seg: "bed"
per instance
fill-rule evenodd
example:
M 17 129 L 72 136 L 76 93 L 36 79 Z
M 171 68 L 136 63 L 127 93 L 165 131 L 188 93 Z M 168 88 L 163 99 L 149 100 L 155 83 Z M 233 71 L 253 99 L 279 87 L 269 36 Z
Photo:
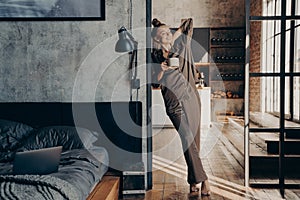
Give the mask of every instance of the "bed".
M 129 166 L 125 163 L 136 163 L 141 162 L 141 154 L 135 154 L 141 151 L 141 137 L 135 137 L 141 133 L 141 102 L 116 102 L 54 103 L 44 102 L 42 103 L 0 103 L 0 175 L 0 199 L 70 199 L 74 200 L 91 199 L 116 199 L 116 196 L 109 197 L 110 194 L 106 194 L 106 198 L 102 198 L 105 192 L 104 187 L 108 193 L 114 188 L 118 193 L 119 187 L 119 179 L 114 176 L 107 176 L 111 172 L 122 171 L 124 168 L 116 168 L 116 166 Z M 15 152 L 50 147 L 55 146 L 63 146 L 63 150 L 58 171 L 47 175 L 12 175 L 12 163 Z M 124 119 L 126 125 L 125 129 L 117 122 L 116 118 Z M 132 119 L 133 124 L 127 122 L 128 118 Z M 126 134 L 129 131 L 137 135 Z M 124 154 L 124 150 L 133 153 Z M 119 111 L 116 117 L 115 109 Z M 108 185 L 103 187 L 103 182 Z M 113 147 L 107 143 L 114 144 Z

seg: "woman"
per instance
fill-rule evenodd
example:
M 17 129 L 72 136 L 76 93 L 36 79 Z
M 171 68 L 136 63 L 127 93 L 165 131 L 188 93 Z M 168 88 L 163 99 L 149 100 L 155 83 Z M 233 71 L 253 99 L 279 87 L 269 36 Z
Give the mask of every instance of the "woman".
M 190 185 L 190 192 L 198 192 L 199 190 L 196 184 L 201 183 L 201 195 L 210 195 L 210 189 L 208 179 L 199 156 L 199 144 L 197 148 L 196 142 L 200 143 L 200 119 L 201 107 L 199 95 L 195 83 L 197 75 L 194 65 L 191 49 L 191 37 L 193 32 L 192 19 L 183 20 L 181 25 L 173 35 L 168 26 L 162 23 L 157 19 L 153 19 L 152 24 L 154 27 L 151 34 L 152 34 L 153 43 L 152 58 L 154 63 L 152 68 L 153 76 L 152 80 L 154 85 L 160 85 L 167 113 L 173 124 L 180 136 L 183 150 L 188 169 L 188 175 L 187 180 Z M 174 69 L 173 67 L 168 66 L 168 58 L 175 57 L 179 58 L 179 67 Z

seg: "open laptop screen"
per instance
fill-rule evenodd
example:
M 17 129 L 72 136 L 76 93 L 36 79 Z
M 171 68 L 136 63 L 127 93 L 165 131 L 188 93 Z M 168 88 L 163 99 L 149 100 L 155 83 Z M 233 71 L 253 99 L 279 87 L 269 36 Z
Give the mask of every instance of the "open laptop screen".
M 62 149 L 62 145 L 57 147 L 46 148 L 35 150 L 26 151 L 22 152 L 17 152 L 14 159 L 13 166 L 13 174 L 17 175 L 17 174 L 21 175 L 22 174 L 36 174 L 40 175 L 47 174 L 55 172 L 57 172 L 59 164 Z

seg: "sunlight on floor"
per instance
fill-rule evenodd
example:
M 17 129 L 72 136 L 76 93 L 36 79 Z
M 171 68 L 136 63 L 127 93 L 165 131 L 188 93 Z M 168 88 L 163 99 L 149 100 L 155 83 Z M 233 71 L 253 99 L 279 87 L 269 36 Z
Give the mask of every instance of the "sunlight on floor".
M 245 199 L 262 199 L 265 195 L 263 192 L 255 189 L 245 187 L 245 186 L 237 184 L 227 180 L 212 175 L 208 175 L 211 186 L 212 193 L 214 193 L 220 196 L 230 199 L 240 200 Z M 187 177 L 186 166 L 181 164 L 179 164 L 158 156 L 153 156 L 153 167 L 154 171 L 159 170 L 176 177 L 181 178 L 183 182 L 185 181 Z M 276 196 L 268 195 L 272 199 L 277 200 L 281 199 L 280 197 Z
M 223 126 L 222 124 L 212 124 L 211 128 L 201 130 L 200 156 L 204 167 L 208 175 L 213 195 L 212 198 L 217 197 L 217 199 L 278 199 L 282 199 L 280 193 L 275 189 L 271 190 L 252 188 L 246 188 L 244 185 L 243 158 L 239 159 L 235 158 L 236 154 L 233 146 L 231 147 L 227 139 L 221 131 Z M 174 180 L 177 189 L 182 192 L 187 191 L 186 189 L 182 190 L 180 188 L 184 187 L 188 188 L 187 180 L 187 168 L 184 159 L 179 136 L 174 128 L 163 128 L 161 129 L 153 129 L 155 134 L 153 141 L 154 141 L 153 164 L 153 172 L 158 171 L 168 174 L 167 178 L 170 183 L 170 176 L 176 177 Z M 158 184 L 162 184 L 159 181 Z

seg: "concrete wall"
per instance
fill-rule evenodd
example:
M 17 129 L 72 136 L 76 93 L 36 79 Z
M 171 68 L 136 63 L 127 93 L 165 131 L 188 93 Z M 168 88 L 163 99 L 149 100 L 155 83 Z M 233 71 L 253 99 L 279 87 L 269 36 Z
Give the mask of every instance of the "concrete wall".
M 153 0 L 153 18 L 157 18 L 164 22 L 172 27 L 177 27 L 180 23 L 181 18 L 187 18 L 192 17 L 194 20 L 194 27 L 208 27 L 231 26 L 245 26 L 245 21 L 244 0 L 184 0 L 186 1 L 178 0 Z
M 1 93 L 0 98 L 0 102 L 69 102 L 74 101 L 78 102 L 85 101 L 129 101 L 129 58 L 127 53 L 122 54 L 114 52 L 115 44 L 118 38 L 117 31 L 123 25 L 129 30 L 130 27 L 137 32 L 136 40 L 139 41 L 140 46 L 145 46 L 145 30 L 146 14 L 145 1 L 135 0 L 106 0 L 106 19 L 103 21 L 21 21 L 0 21 L 0 89 Z M 140 51 L 138 60 L 139 66 L 139 71 L 138 75 L 143 85 L 142 86 L 139 95 L 139 99 L 143 104 L 143 123 L 146 124 L 146 107 L 145 78 L 146 72 L 145 67 L 145 51 Z M 146 152 L 146 138 L 143 141 L 143 151 Z M 145 137 L 147 131 L 143 130 L 143 139 Z
M 57 22 L 53 21 L 25 22 L 0 22 L 0 90 L 1 92 L 0 101 L 55 101 L 59 102 L 64 101 L 96 101 L 129 100 L 128 63 L 128 55 L 115 53 L 114 46 L 118 38 L 117 31 L 122 25 L 130 27 L 130 1 L 122 1 L 106 0 L 106 21 L 67 21 Z M 145 2 L 133 0 L 133 28 L 145 26 Z M 145 56 L 140 54 L 141 59 Z

